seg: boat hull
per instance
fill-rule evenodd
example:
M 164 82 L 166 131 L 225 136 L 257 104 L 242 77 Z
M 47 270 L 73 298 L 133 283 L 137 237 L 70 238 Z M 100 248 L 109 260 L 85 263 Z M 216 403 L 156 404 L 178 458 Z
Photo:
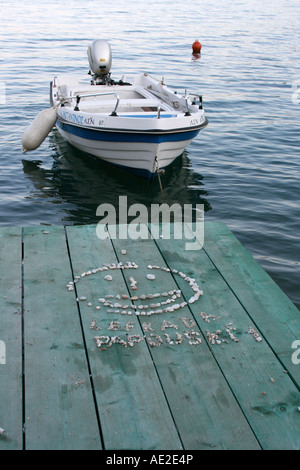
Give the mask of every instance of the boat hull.
M 150 132 L 146 133 L 138 132 L 118 132 L 99 129 L 97 130 L 78 126 L 58 120 L 57 125 L 58 130 L 62 137 L 72 145 L 80 150 L 103 160 L 115 166 L 120 167 L 139 176 L 151 180 L 156 172 L 157 168 L 162 169 L 170 165 L 176 158 L 182 154 L 185 149 L 199 132 L 199 128 L 190 130 L 165 133 L 157 132 Z

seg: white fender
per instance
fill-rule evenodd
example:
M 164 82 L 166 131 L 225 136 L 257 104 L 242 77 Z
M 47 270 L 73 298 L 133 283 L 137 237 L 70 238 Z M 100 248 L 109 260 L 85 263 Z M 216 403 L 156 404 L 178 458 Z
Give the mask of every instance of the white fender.
M 39 147 L 48 135 L 55 124 L 56 120 L 56 112 L 58 105 L 42 110 L 36 117 L 29 127 L 25 131 L 22 138 L 22 148 L 23 152 L 34 150 Z

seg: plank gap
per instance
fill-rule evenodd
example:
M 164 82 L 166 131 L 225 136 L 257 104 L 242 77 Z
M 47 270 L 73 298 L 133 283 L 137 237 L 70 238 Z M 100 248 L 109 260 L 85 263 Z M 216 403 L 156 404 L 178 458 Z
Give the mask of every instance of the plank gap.
M 215 354 L 214 350 L 207 337 L 205 333 L 205 328 L 202 324 L 198 318 L 194 313 L 189 304 L 187 306 L 189 310 L 191 316 L 194 320 L 199 329 L 202 334 L 203 338 L 207 345 L 222 375 L 238 405 L 244 417 L 257 440 L 257 442 L 262 450 L 258 437 L 255 432 L 248 419 L 246 414 L 243 409 L 235 393 L 233 388 L 230 384 L 219 361 Z M 154 243 L 156 246 L 165 264 L 171 271 L 172 276 L 177 287 L 180 289 L 180 285 L 178 284 L 177 279 L 165 258 L 163 251 L 160 247 L 155 238 L 153 238 Z M 208 257 L 219 274 L 223 277 L 222 275 L 210 258 L 209 255 Z M 184 292 L 182 292 L 183 299 L 184 297 L 187 303 L 188 300 L 185 296 Z M 151 235 L 151 228 L 149 224 L 148 228 Z M 207 254 L 205 250 L 203 251 Z M 227 281 L 224 279 L 225 283 Z
M 24 242 L 24 229 L 22 226 L 21 235 L 21 333 L 22 337 L 21 339 L 22 347 L 21 345 L 22 351 L 22 364 L 21 368 L 22 372 L 22 449 L 26 451 L 26 435 L 25 420 L 26 422 L 25 415 L 25 379 L 25 353 L 24 320 L 24 312 L 25 314 L 24 305 L 24 249 L 25 251 Z
M 259 331 L 260 335 L 268 345 L 280 364 L 296 387 L 299 392 L 300 390 L 300 386 L 297 381 L 289 370 L 287 370 L 283 360 L 282 360 L 273 347 L 271 343 L 261 329 L 255 320 L 252 316 L 247 306 L 239 297 L 226 279 L 226 278 L 218 268 L 209 254 L 203 246 L 203 249 L 210 261 L 232 293 L 247 314 L 249 318 L 257 330 Z
M 87 364 L 89 377 L 93 399 L 100 438 L 103 450 L 105 451 L 103 434 L 101 424 L 97 402 L 95 393 L 95 389 L 92 375 L 90 363 L 87 348 L 86 340 L 83 325 L 79 302 L 76 302 L 77 306 L 77 309 L 82 336 Z M 76 278 L 75 277 L 71 256 L 66 226 L 64 226 L 64 230 L 67 250 L 68 256 L 69 257 L 70 267 L 72 275 L 72 279 Z M 77 299 L 78 296 L 76 287 L 76 283 L 74 286 L 74 293 Z
M 184 446 L 178 427 L 170 405 L 168 398 L 165 391 L 159 374 L 157 368 L 155 361 L 155 359 L 152 353 L 151 348 L 148 342 L 149 341 L 145 341 L 149 354 L 151 358 L 157 379 L 161 387 L 163 395 L 164 395 L 166 402 L 178 436 L 178 438 L 182 446 L 183 449 L 185 447 Z M 132 294 L 129 287 L 128 282 L 124 274 L 123 270 L 121 270 L 122 276 L 126 285 L 129 296 L 132 295 Z M 115 255 L 119 263 L 120 259 L 117 251 L 115 246 L 114 245 L 113 241 L 110 235 L 110 238 Z M 140 326 L 142 332 L 143 332 L 142 321 L 141 319 L 138 315 L 136 318 Z M 147 228 L 150 235 L 150 239 L 152 239 L 151 234 L 151 230 L 150 232 L 148 225 Z M 109 232 L 109 227 L 107 226 L 108 234 Z M 134 304 L 137 301 L 133 301 Z

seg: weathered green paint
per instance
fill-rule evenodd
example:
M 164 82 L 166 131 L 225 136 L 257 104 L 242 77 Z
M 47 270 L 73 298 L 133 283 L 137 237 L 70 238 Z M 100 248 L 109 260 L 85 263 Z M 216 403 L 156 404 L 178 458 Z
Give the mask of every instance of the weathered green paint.
M 223 256 L 220 250 L 218 260 L 216 243 L 224 243 L 224 238 L 219 239 L 215 236 L 217 224 L 207 222 L 203 249 L 196 251 L 184 251 L 183 240 L 158 240 L 157 244 L 164 255 L 168 265 L 198 279 L 203 288 L 204 294 L 198 302 L 190 305 L 190 309 L 204 335 L 207 330 L 211 332 L 221 331 L 220 337 L 229 341 L 221 345 L 210 345 L 212 353 L 217 362 L 252 429 L 263 449 L 300 449 L 300 416 L 299 412 L 300 400 L 299 390 L 268 343 L 268 338 L 263 337 L 263 341 L 258 342 L 248 332 L 251 325 L 259 334 L 263 335 L 261 327 L 265 325 L 264 317 L 267 316 L 271 322 L 274 305 L 271 301 L 273 289 L 275 302 L 283 301 L 277 311 L 286 309 L 284 315 L 290 310 L 296 313 L 291 303 L 271 280 L 268 284 L 268 290 L 265 294 L 267 301 L 263 303 L 264 291 L 260 289 L 261 300 L 255 323 L 245 307 L 239 300 L 245 290 L 251 291 L 250 285 L 263 276 L 267 280 L 267 275 L 248 253 L 247 275 L 243 274 L 242 268 L 238 269 L 240 265 L 237 261 L 245 250 L 227 228 L 226 239 L 230 239 L 234 249 L 227 251 L 227 257 Z M 211 318 L 209 323 L 203 321 L 200 312 L 216 316 L 216 319 Z M 228 325 L 238 342 L 231 340 L 226 330 Z M 247 306 L 250 311 L 256 311 L 249 295 Z M 186 289 L 186 283 L 179 276 L 178 280 L 180 288 Z M 282 334 L 283 329 L 277 322 L 277 335 Z M 294 336 L 290 331 L 289 340 L 291 346 Z M 257 295 L 252 291 L 252 299 Z M 214 244 L 209 241 L 214 238 Z M 290 349 L 290 363 L 292 349 Z M 211 262 L 214 257 L 215 263 Z M 274 346 L 276 351 L 275 337 Z
M 17 450 L 22 449 L 22 318 L 21 314 L 22 296 L 21 288 L 22 250 L 22 243 L 21 228 L 17 228 L 3 227 L 0 232 L 0 340 L 5 344 L 5 357 L 0 364 L 0 427 L 5 430 L 0 436 L 0 450 Z
M 165 340 L 161 347 L 153 347 L 150 351 L 162 385 L 185 449 L 258 449 L 259 445 L 254 436 L 219 367 L 201 334 L 202 343 L 198 345 L 190 345 L 186 338 L 180 345 L 169 345 L 166 341 L 162 329 L 162 321 L 166 320 L 177 326 L 178 330 L 170 328 L 164 331 L 175 339 L 176 331 L 183 335 L 185 331 L 193 330 L 199 332 L 197 325 L 193 328 L 187 328 L 181 318 L 193 319 L 189 306 L 173 311 L 149 317 L 139 317 L 141 322 L 150 322 L 153 330 Z M 122 248 L 126 248 L 128 260 L 135 260 L 139 267 L 135 277 L 138 282 L 138 292 L 143 293 L 160 292 L 178 289 L 178 277 L 171 273 L 160 270 L 148 270 L 147 265 L 153 265 L 164 267 L 181 268 L 176 261 L 172 262 L 174 256 L 185 258 L 185 253 L 182 249 L 182 241 L 174 240 L 163 240 L 156 242 L 163 247 L 166 246 L 167 251 L 170 256 L 167 263 L 164 257 L 164 249 L 161 254 L 151 238 L 147 240 L 126 241 L 120 240 L 112 240 L 116 251 L 120 253 Z M 184 297 L 188 300 L 194 293 L 185 281 L 181 287 Z M 155 274 L 155 281 L 149 281 L 146 277 L 147 273 Z M 195 272 L 195 266 L 190 264 L 188 271 Z M 128 271 L 124 271 L 127 281 L 131 275 Z M 183 272 L 187 272 L 187 266 Z
M 26 449 L 101 449 L 101 443 L 91 388 L 84 345 L 76 301 L 69 296 L 66 285 L 72 278 L 65 236 L 64 227 L 47 227 L 48 235 L 40 228 L 25 228 L 24 233 L 24 328 L 25 386 L 25 441 Z
M 150 232 L 156 228 L 149 226 L 148 240 L 97 239 L 95 226 L 35 227 L 24 229 L 24 257 L 22 265 L 22 229 L 0 228 L 0 339 L 6 343 L 6 364 L 0 364 L 0 427 L 6 430 L 0 436 L 0 449 L 77 449 L 157 449 L 300 449 L 300 369 L 291 361 L 293 340 L 300 339 L 300 313 L 222 222 L 205 222 L 204 246 L 199 245 L 197 250 L 186 250 L 185 239 L 151 239 Z M 156 279 L 152 282 L 146 278 L 148 264 L 174 268 L 194 278 L 205 294 L 197 302 L 175 311 L 151 316 L 141 316 L 110 313 L 97 299 L 108 294 L 144 294 L 180 289 L 187 301 L 192 294 L 190 285 L 175 273 L 155 270 Z M 104 280 L 105 271 L 82 277 L 73 291 L 68 291 L 66 285 L 73 277 L 108 263 L 126 262 L 135 261 L 140 268 L 133 270 L 111 270 L 112 281 Z M 95 337 L 101 335 L 118 336 L 127 341 L 129 333 L 141 335 L 144 339 L 133 347 L 114 344 L 110 347 L 97 348 Z M 190 345 L 187 339 L 180 344 L 167 344 L 165 333 L 176 341 L 176 334 L 191 330 L 184 325 L 182 317 L 194 321 L 193 330 L 200 334 L 202 344 Z M 160 335 L 164 342 L 158 347 L 150 347 L 148 340 L 151 333 Z M 218 331 L 222 344 L 210 344 L 206 333 Z M 260 343 L 249 333 L 250 325 L 264 338 Z M 132 292 L 129 279 L 132 275 L 137 281 L 138 290 Z M 164 319 L 177 327 L 162 331 Z M 226 331 L 228 324 L 238 341 L 233 341 Z M 109 330 L 112 321 L 117 322 L 118 331 Z M 26 388 L 22 389 L 22 371 Z M 205 321 L 202 312 L 211 316 Z M 114 235 L 114 227 L 109 227 L 109 232 Z M 82 296 L 87 297 L 85 301 L 77 300 Z
M 76 285 L 78 297 L 85 296 L 87 300 L 79 303 L 80 309 L 93 376 L 103 435 L 106 449 L 180 449 L 182 446 L 154 366 L 145 341 L 126 348 L 118 344 L 104 350 L 98 350 L 94 337 L 100 335 L 118 335 L 126 339 L 125 325 L 130 321 L 135 324 L 129 333 L 141 334 L 142 330 L 136 318 L 115 314 L 107 314 L 106 309 L 97 299 L 108 294 L 124 294 L 128 292 L 121 270 L 109 271 L 113 278 L 112 282 L 104 280 L 107 271 L 83 278 Z M 77 275 L 107 263 L 118 263 L 114 249 L 110 240 L 101 241 L 97 238 L 95 227 L 67 227 L 69 247 L 74 271 Z M 119 321 L 122 327 L 118 332 L 107 330 L 111 321 Z M 91 320 L 95 320 L 102 330 L 90 330 Z M 136 270 L 130 270 L 132 275 L 136 278 Z M 102 307 L 98 311 L 94 308 L 97 304 Z M 87 304 L 88 300 L 93 304 L 90 308 Z

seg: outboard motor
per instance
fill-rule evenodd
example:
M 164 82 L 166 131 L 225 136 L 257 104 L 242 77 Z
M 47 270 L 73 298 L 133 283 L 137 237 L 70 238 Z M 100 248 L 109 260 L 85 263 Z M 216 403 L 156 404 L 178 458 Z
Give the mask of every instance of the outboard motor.
M 88 51 L 87 51 L 90 69 L 90 73 L 92 76 L 92 84 L 108 84 L 111 82 L 110 77 L 110 73 L 112 58 L 111 48 L 109 44 L 106 40 L 96 40 L 88 47 Z

